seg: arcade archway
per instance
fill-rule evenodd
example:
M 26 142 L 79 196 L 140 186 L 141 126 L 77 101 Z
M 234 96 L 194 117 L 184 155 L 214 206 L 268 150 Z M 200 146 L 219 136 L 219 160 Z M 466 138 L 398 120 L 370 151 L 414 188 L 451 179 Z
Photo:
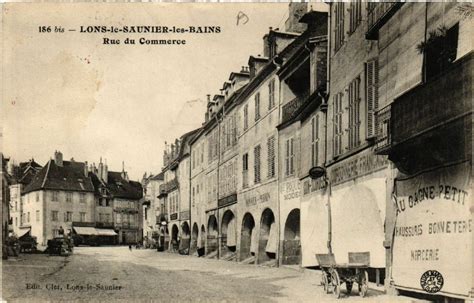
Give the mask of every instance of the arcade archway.
M 274 259 L 276 259 L 276 255 L 278 247 L 278 237 L 276 228 L 275 223 L 275 218 L 272 210 L 267 208 L 263 211 L 261 219 L 260 232 L 258 251 L 258 263 L 265 262 Z
M 209 218 L 208 222 L 207 247 L 206 251 L 207 255 L 209 255 L 217 252 L 218 246 L 218 225 L 216 217 L 212 214 Z
M 289 214 L 285 223 L 284 238 L 282 250 L 282 264 L 299 264 L 301 259 L 301 253 L 300 230 L 300 209 L 293 209 Z
M 255 226 L 255 222 L 253 217 L 250 213 L 246 213 L 243 218 L 242 225 L 241 235 L 240 250 L 240 260 L 243 261 L 255 256 L 256 249 L 254 231 Z
M 236 250 L 236 229 L 235 225 L 236 221 L 234 214 L 231 210 L 227 210 L 224 214 L 222 219 L 221 238 L 221 245 L 222 257 L 227 257 L 225 256 L 232 255 Z

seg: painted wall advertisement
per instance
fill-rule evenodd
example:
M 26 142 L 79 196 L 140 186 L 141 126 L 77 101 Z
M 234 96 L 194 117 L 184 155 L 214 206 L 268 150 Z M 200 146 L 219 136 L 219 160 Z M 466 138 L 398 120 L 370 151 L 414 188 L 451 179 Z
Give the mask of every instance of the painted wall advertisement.
M 393 245 L 393 261 L 392 276 L 395 286 L 428 293 L 446 295 L 468 297 L 472 286 L 473 239 L 472 234 L 473 224 L 470 209 L 473 205 L 470 177 L 470 167 L 469 163 L 464 163 L 421 174 L 411 178 L 396 181 L 396 199 L 397 215 Z

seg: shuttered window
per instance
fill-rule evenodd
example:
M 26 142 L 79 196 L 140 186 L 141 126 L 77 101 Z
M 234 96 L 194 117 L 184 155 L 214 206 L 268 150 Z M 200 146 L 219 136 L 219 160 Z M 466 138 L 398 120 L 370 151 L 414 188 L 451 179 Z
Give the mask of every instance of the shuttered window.
M 267 177 L 270 178 L 274 177 L 275 175 L 275 137 L 273 136 L 267 139 L 267 148 L 268 152 L 267 156 L 268 156 L 267 162 L 268 168 L 268 173 Z
M 366 76 L 365 74 L 366 82 L 366 94 L 367 124 L 367 138 L 372 138 L 376 136 L 376 112 L 378 109 L 378 59 L 366 62 Z
M 286 176 L 291 176 L 294 172 L 294 140 L 295 139 L 291 138 L 286 140 L 285 162 L 285 170 Z
M 248 129 L 248 104 L 245 104 L 244 108 L 243 119 L 244 119 L 243 124 L 243 129 L 246 130 Z
M 342 2 L 337 2 L 339 3 L 334 3 L 334 14 L 335 18 L 334 37 L 334 51 L 336 52 L 341 47 L 344 42 L 344 34 L 345 36 L 344 29 L 344 3 Z
M 311 123 L 311 162 L 313 167 L 318 165 L 319 161 L 319 115 L 316 115 L 312 118 Z
M 349 85 L 348 93 L 349 105 L 349 130 L 348 128 L 349 134 L 349 149 L 357 148 L 360 144 L 360 77 L 355 78 Z
M 274 107 L 275 103 L 275 79 L 271 79 L 268 85 L 269 91 L 269 96 L 268 109 L 270 110 Z
M 255 94 L 255 121 L 259 120 L 260 118 L 260 94 L 259 92 Z
M 342 138 L 343 134 L 342 127 L 342 111 L 343 113 L 342 106 L 342 93 L 337 93 L 339 94 L 334 95 L 333 100 L 333 156 L 339 156 L 342 152 Z
M 260 183 L 261 181 L 261 177 L 260 173 L 261 167 L 260 159 L 261 149 L 260 145 L 259 145 L 254 148 L 254 183 Z
M 349 32 L 352 33 L 354 32 L 360 23 L 361 19 L 362 1 L 360 0 L 355 0 L 357 1 L 350 2 L 350 17 Z

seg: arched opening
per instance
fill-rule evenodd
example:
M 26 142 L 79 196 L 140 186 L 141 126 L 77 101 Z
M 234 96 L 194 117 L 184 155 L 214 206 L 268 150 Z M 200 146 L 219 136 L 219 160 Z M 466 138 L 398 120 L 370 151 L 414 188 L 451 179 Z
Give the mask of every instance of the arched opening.
M 190 229 L 189 225 L 186 221 L 182 223 L 181 228 L 182 231 L 180 240 L 178 241 L 179 247 L 179 253 L 182 254 L 189 254 L 190 238 Z
M 203 226 L 202 224 L 201 229 L 200 241 L 198 241 L 198 255 L 200 256 L 205 255 L 206 245 L 206 241 L 207 237 L 206 233 L 206 229 L 204 225 Z
M 199 228 L 196 222 L 193 225 L 191 237 L 190 248 L 190 254 L 194 254 L 197 250 L 198 246 Z
M 272 210 L 267 208 L 263 211 L 261 219 L 260 232 L 258 254 L 258 264 L 268 261 L 276 259 L 276 254 L 278 246 L 278 239 L 277 232 L 275 224 L 275 218 Z
M 246 213 L 243 218 L 242 225 L 241 235 L 240 252 L 240 261 L 244 261 L 248 260 L 249 263 L 254 263 L 254 258 L 256 250 L 256 246 L 255 235 L 254 231 L 255 223 L 253 216 L 249 213 Z
M 172 225 L 171 234 L 171 239 L 170 250 L 174 252 L 176 252 L 177 251 L 179 247 L 178 246 L 178 240 L 179 230 L 176 224 L 174 224 Z
M 216 217 L 212 214 L 209 218 L 208 222 L 207 247 L 206 251 L 207 255 L 217 255 L 218 245 L 218 225 Z
M 299 264 L 301 259 L 301 253 L 300 230 L 300 209 L 293 209 L 288 216 L 285 224 L 283 245 L 282 246 L 282 264 Z
M 226 210 L 222 218 L 221 239 L 221 252 L 222 252 L 221 256 L 224 258 L 231 256 L 233 256 L 236 250 L 236 231 L 235 222 L 236 222 L 234 214 L 231 210 Z

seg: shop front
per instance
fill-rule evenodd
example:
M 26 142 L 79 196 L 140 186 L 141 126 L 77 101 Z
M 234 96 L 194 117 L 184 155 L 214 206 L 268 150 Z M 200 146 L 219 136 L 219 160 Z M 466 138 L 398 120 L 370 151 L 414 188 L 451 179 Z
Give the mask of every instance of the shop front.
M 403 178 L 397 178 L 395 185 L 396 224 L 393 233 L 393 251 L 392 282 L 396 288 L 428 294 L 442 295 L 464 299 L 473 298 L 473 239 L 472 233 L 473 225 L 472 218 L 473 200 L 471 196 L 472 191 L 471 166 L 469 162 L 464 162 Z

